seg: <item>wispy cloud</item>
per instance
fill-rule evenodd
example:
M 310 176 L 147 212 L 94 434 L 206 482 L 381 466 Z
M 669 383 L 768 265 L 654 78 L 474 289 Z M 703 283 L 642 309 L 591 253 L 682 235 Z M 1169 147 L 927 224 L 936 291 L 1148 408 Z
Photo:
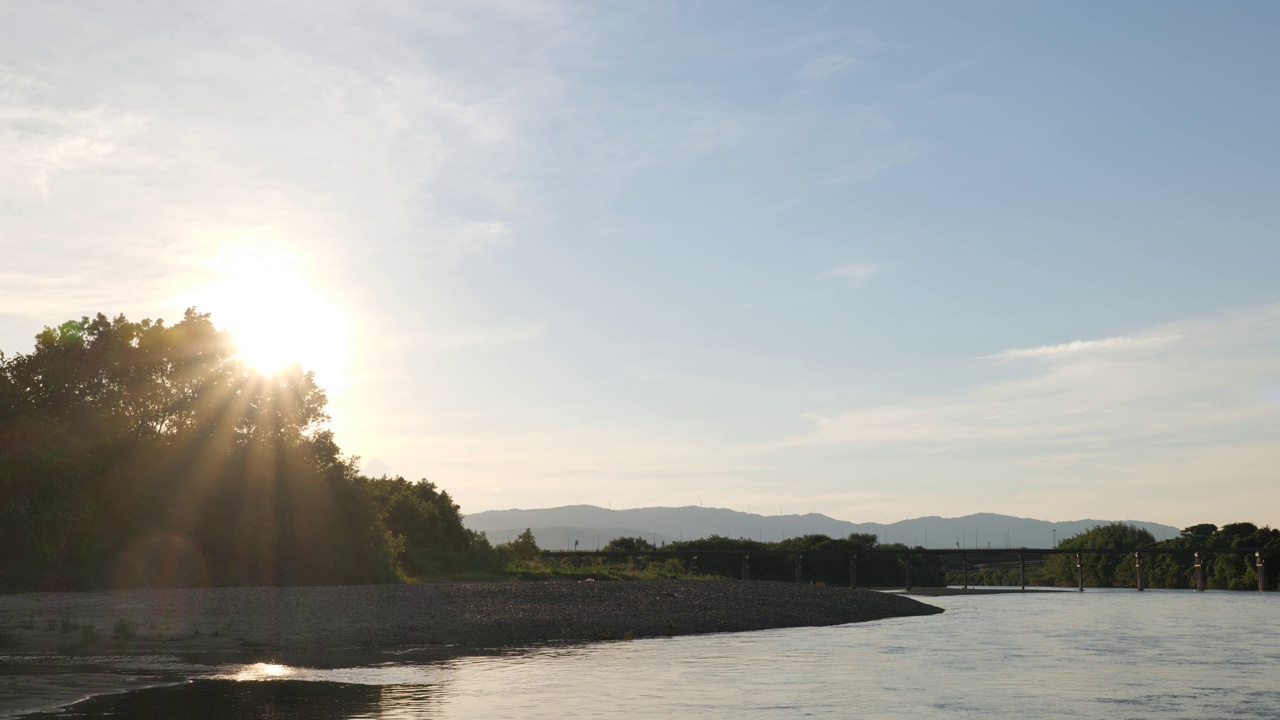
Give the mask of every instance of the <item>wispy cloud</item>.
M 556 108 L 556 72 L 545 58 L 571 20 L 551 4 L 536 10 L 520 2 L 418 7 L 373 2 L 361 4 L 326 3 L 313 9 L 315 24 L 302 29 L 289 15 L 264 6 L 239 11 L 183 6 L 150 13 L 80 7 L 72 23 L 54 9 L 37 6 L 0 8 L 0 187 L 0 204 L 19 210 L 0 216 L 0 232 L 6 239 L 6 294 L 0 309 L 47 314 L 145 306 L 189 288 L 194 279 L 186 271 L 186 259 L 250 237 L 294 243 L 319 257 L 345 252 L 347 265 L 329 256 L 335 269 L 350 271 L 351 245 L 408 244 L 433 256 L 419 263 L 440 268 L 440 256 L 456 257 L 509 244 L 539 204 L 522 180 L 532 154 L 524 124 Z M 509 30 L 483 52 L 488 61 L 458 68 L 457 38 L 495 21 Z M 130 281 L 80 288 L 77 277 L 118 277 L 115 267 Z M 391 272 L 404 268 L 405 253 L 371 253 L 364 257 L 400 259 Z M 194 40 L 184 35 L 194 27 L 218 28 Z
M 61 109 L 4 103 L 0 99 L 0 151 L 7 159 L 7 179 L 11 181 L 26 181 L 47 201 L 50 195 L 50 183 L 59 172 L 73 172 L 102 163 L 115 153 L 121 143 L 132 141 L 142 131 L 144 123 L 140 117 L 100 106 L 84 109 Z M 0 96 L 12 103 L 22 95 L 33 95 L 44 89 L 29 79 L 12 74 L 0 76 Z M 8 192 L 20 195 L 20 187 L 10 187 Z
M 1052 360 L 1089 353 L 1116 351 L 1128 351 L 1166 347 L 1178 341 L 1181 337 L 1175 334 L 1166 336 L 1118 336 L 1092 341 L 1078 340 L 1062 344 L 1006 350 L 987 357 L 994 360 L 1008 360 L 1025 359 Z
M 1121 449 L 1127 440 L 1145 437 L 1169 440 L 1231 436 L 1227 429 L 1256 420 L 1280 424 L 1280 419 L 1266 403 L 1264 390 L 1280 382 L 1280 319 L 1272 307 L 1251 314 L 1172 324 L 1134 335 L 1001 352 L 987 357 L 995 362 L 1016 358 L 1053 359 L 1034 373 L 992 382 L 960 393 L 933 396 L 835 414 L 811 414 L 818 431 L 799 442 L 812 443 L 913 443 L 945 449 L 959 444 L 1035 440 L 1061 445 L 1101 443 Z M 1255 388 L 1242 394 L 1241 386 Z
M 886 268 L 882 263 L 862 261 L 830 269 L 821 273 L 820 278 L 833 278 L 841 280 L 851 286 L 859 286 L 874 277 L 883 273 Z
M 1267 395 L 1280 385 L 1280 305 L 1206 319 L 1183 321 L 1124 336 L 1005 351 L 987 357 L 995 370 L 1011 359 L 1041 360 L 1013 375 L 959 392 L 921 397 L 834 413 L 809 413 L 814 430 L 777 447 L 826 448 L 857 456 L 891 458 L 904 468 L 941 473 L 940 477 L 997 483 L 1039 493 L 1074 483 L 1076 505 L 1137 503 L 1150 484 L 1203 482 L 1208 476 L 1195 475 L 1214 463 L 1222 463 L 1216 475 L 1233 478 L 1266 502 L 1280 502 L 1280 492 L 1268 472 L 1280 462 L 1280 413 Z M 1214 506 L 1225 512 L 1230 505 L 1216 501 Z
M 1238 519 L 1242 500 L 1274 505 L 1280 498 L 1270 470 L 1280 464 L 1280 409 L 1270 394 L 1280 387 L 1280 306 L 1155 327 L 1121 336 L 1132 341 L 1083 341 L 1076 349 L 1029 356 L 1054 358 L 1013 366 L 994 354 L 981 359 L 997 379 L 965 389 L 805 415 L 807 430 L 790 421 L 740 438 L 696 424 L 645 426 L 610 413 L 599 425 L 541 427 L 539 421 L 504 410 L 473 419 L 450 417 L 434 427 L 378 437 L 378 455 L 410 468 L 424 452 L 432 470 L 484 508 L 483 489 L 503 477 L 512 503 L 597 501 L 581 495 L 583 484 L 596 487 L 596 479 L 643 481 L 648 491 L 683 500 L 694 486 L 709 496 L 754 497 L 757 504 L 778 494 L 780 480 L 804 476 L 788 489 L 830 499 L 825 506 L 835 515 L 864 519 L 870 511 L 900 517 L 911 511 L 903 504 L 913 500 L 959 513 L 984 510 L 1050 517 L 1135 517 L 1177 522 Z M 515 326 L 454 337 L 459 346 L 529 337 L 532 329 Z M 597 484 L 617 502 L 652 503 L 651 495 L 618 489 L 627 482 Z M 770 390 L 773 395 L 801 395 L 816 403 L 834 393 L 808 387 Z M 726 395 L 743 396 L 761 392 L 747 385 L 723 388 Z M 1203 494 L 1205 480 L 1229 480 L 1221 492 Z M 643 373 L 647 381 L 674 383 L 668 374 Z M 423 412 L 417 408 L 402 423 L 412 428 Z M 1187 495 L 1205 495 L 1189 509 Z M 836 486 L 848 497 L 832 495 Z
M 767 57 L 791 55 L 816 45 L 823 45 L 847 37 L 852 31 L 847 28 L 831 28 L 799 36 L 793 39 L 767 47 L 759 51 L 760 56 Z
M 450 247 L 455 253 L 463 255 L 475 253 L 494 248 L 501 247 L 510 243 L 512 234 L 510 225 L 505 221 L 484 221 L 460 222 L 452 229 Z
M 858 64 L 857 60 L 843 53 L 832 53 L 813 58 L 796 71 L 796 78 L 803 82 L 811 83 L 824 81 L 841 73 Z

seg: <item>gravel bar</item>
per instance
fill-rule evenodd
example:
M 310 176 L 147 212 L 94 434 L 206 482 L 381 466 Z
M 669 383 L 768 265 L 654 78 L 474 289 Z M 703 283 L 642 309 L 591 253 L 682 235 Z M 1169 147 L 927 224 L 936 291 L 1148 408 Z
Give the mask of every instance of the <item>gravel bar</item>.
M 623 581 L 453 582 L 407 585 L 266 588 L 258 587 L 112 591 L 104 593 L 39 593 L 0 595 L 0 624 L 9 630 L 9 647 L 0 650 L 8 656 L 52 653 L 197 655 L 229 661 L 270 659 L 319 664 L 339 664 L 391 653 L 415 652 L 451 656 L 547 644 L 830 625 L 939 613 L 943 610 L 906 597 L 871 591 L 788 583 L 698 580 L 694 581 Z M 94 625 L 97 637 L 85 647 L 68 650 L 69 642 L 81 636 L 73 626 Z M 126 637 L 113 637 L 118 624 Z

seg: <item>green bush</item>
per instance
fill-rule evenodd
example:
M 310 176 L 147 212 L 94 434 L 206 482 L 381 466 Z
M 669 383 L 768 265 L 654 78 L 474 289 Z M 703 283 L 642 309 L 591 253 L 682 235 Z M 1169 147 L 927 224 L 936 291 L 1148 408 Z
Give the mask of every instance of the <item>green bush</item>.
M 113 628 L 112 637 L 122 640 L 129 640 L 134 639 L 137 635 L 137 628 L 125 618 L 119 618 L 116 622 Z
M 86 623 L 78 626 L 78 631 L 73 637 L 60 644 L 57 649 L 59 653 L 70 654 L 79 653 L 84 651 L 98 641 L 98 632 L 96 627 L 91 623 Z
M 577 559 L 513 560 L 504 568 L 504 573 L 512 577 L 525 580 L 571 579 L 576 580 L 626 581 L 665 579 L 694 579 L 679 560 L 671 559 L 639 566 L 635 564 L 606 564 L 594 558 Z

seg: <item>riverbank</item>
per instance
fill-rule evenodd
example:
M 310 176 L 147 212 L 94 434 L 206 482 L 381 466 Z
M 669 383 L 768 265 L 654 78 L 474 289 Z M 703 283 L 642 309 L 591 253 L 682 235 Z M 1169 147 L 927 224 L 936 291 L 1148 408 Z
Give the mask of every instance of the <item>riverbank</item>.
M 842 624 L 943 612 L 911 598 L 866 591 L 801 584 L 718 580 L 633 582 L 458 582 L 412 585 L 270 588 L 221 588 L 0 595 L 0 623 L 8 643 L 0 649 L 2 674 L 34 678 L 43 664 L 81 657 L 96 663 L 106 657 L 170 656 L 205 665 L 235 662 L 269 662 L 326 667 L 366 664 L 408 658 L 423 660 L 550 644 Z M 20 696 L 0 697 L 0 715 L 19 709 Z
M 944 587 L 919 587 L 908 590 L 900 588 L 884 589 L 877 589 L 883 592 L 900 595 L 928 597 L 941 597 L 961 595 L 987 595 L 1010 594 L 1047 593 L 1065 592 L 1072 589 L 1060 588 L 1030 587 L 1022 589 L 1016 587 L 994 586 L 972 586 L 968 588 Z
M 324 587 L 127 590 L 102 593 L 40 593 L 0 596 L 0 619 L 10 639 L 6 653 L 223 654 L 242 660 L 284 654 L 422 647 L 463 651 L 539 644 L 837 624 L 942 612 L 915 600 L 868 591 L 785 583 L 700 580 L 628 582 L 459 582 L 413 585 Z

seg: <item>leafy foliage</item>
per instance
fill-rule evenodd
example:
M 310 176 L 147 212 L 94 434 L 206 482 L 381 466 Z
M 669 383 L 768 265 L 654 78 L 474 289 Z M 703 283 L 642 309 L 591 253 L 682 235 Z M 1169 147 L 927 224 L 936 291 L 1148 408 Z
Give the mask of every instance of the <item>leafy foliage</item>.
M 620 537 L 612 539 L 602 550 L 609 552 L 618 552 L 637 553 L 650 552 L 656 549 L 653 543 L 642 537 Z
M 130 640 L 137 637 L 137 627 L 125 618 L 119 618 L 113 626 L 112 637 L 121 640 Z
M 539 558 L 541 553 L 531 528 L 526 528 L 514 541 L 499 546 L 500 551 L 516 560 L 523 561 L 533 561 Z
M 718 536 L 667 544 L 663 549 L 677 551 L 717 551 L 712 554 L 699 555 L 696 566 L 699 573 L 731 577 L 741 577 L 741 553 L 749 555 L 749 574 L 752 579 L 791 582 L 796 580 L 796 556 L 801 556 L 801 581 L 847 586 L 850 581 L 849 556 L 857 555 L 857 584 L 864 587 L 889 586 L 901 587 L 905 581 L 908 546 L 900 544 L 881 545 L 874 534 L 855 533 L 846 538 L 832 538 L 826 535 L 814 534 L 772 542 L 762 542 L 744 538 L 736 539 Z M 936 556 L 912 555 L 912 585 L 939 586 L 945 583 L 944 575 Z M 868 549 L 901 550 L 902 554 L 857 554 Z M 790 553 L 790 555 L 758 555 L 765 551 Z
M 460 508 L 447 493 L 427 480 L 412 484 L 401 477 L 384 478 L 369 481 L 378 500 L 384 525 L 394 538 L 394 549 L 399 568 L 405 574 L 415 579 L 451 573 L 457 573 L 496 565 L 496 559 L 486 536 L 463 527 Z
M 1212 524 L 1200 524 L 1185 528 L 1177 538 L 1156 542 L 1149 532 L 1129 525 L 1118 523 L 1098 526 L 1060 542 L 1059 547 L 1065 549 L 1149 550 L 1176 551 L 1144 553 L 1142 557 L 1143 586 L 1150 588 L 1186 589 L 1194 587 L 1194 551 L 1202 551 L 1206 588 L 1254 590 L 1258 587 L 1253 554 L 1213 552 L 1231 548 L 1262 548 L 1265 562 L 1273 567 L 1280 562 L 1280 531 L 1247 523 L 1232 523 L 1220 528 Z M 1130 552 L 1111 554 L 1080 554 L 1085 587 L 1136 587 L 1135 558 Z M 1028 568 L 1028 585 L 1075 587 L 1078 581 L 1074 554 L 1047 556 L 1042 563 Z M 970 570 L 970 585 L 1017 585 L 1018 570 L 1005 561 L 997 566 Z M 1280 579 L 1275 571 L 1267 577 L 1267 589 L 1280 589 Z M 959 584 L 960 573 L 953 570 L 947 574 L 950 583 Z M 970 562 L 981 562 L 981 555 L 974 555 Z
M 1097 549 L 1128 550 L 1152 545 L 1155 541 L 1153 535 L 1147 530 L 1121 523 L 1096 526 L 1088 531 L 1062 540 L 1057 546 L 1062 549 Z M 1085 585 L 1091 587 L 1129 587 L 1135 585 L 1134 561 L 1132 556 L 1124 554 L 1083 554 L 1081 559 Z M 1060 584 L 1067 587 L 1076 585 L 1077 580 L 1074 555 L 1053 555 L 1046 559 L 1044 573 L 1047 579 L 1053 579 L 1048 584 Z
M 571 579 L 582 580 L 642 580 L 665 579 L 692 579 L 696 578 L 680 560 L 673 558 L 652 562 L 644 560 L 622 563 L 604 561 L 600 558 L 514 560 L 506 565 L 503 570 L 509 576 L 526 580 Z
M 488 542 L 463 528 L 457 505 L 431 483 L 361 477 L 352 458 L 343 456 L 327 425 L 326 396 L 312 375 L 296 367 L 267 377 L 250 370 L 237 355 L 230 336 L 214 327 L 209 316 L 189 309 L 179 324 L 96 315 L 43 330 L 30 353 L 0 357 L 0 547 L 0 590 L 82 589 L 118 586 L 262 585 L 386 582 L 465 566 L 468 553 L 486 553 Z

